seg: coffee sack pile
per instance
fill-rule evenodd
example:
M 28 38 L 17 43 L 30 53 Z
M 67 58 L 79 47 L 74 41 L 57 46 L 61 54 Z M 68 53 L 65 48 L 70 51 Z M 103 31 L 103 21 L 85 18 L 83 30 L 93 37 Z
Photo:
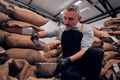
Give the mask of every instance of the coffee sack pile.
M 60 59 L 62 55 L 62 51 L 60 41 L 58 40 L 54 40 L 47 44 L 39 40 L 35 43 L 33 43 L 30 39 L 31 36 L 36 32 L 38 32 L 43 30 L 45 30 L 40 27 L 44 25 L 48 22 L 48 19 L 30 10 L 16 6 L 13 4 L 8 4 L 10 3 L 3 1 L 5 0 L 0 0 L 0 71 L 1 69 L 0 75 L 0 79 L 7 80 L 38 80 L 37 73 L 37 69 L 35 65 L 35 64 L 40 62 L 49 63 L 55 63 Z M 120 18 L 111 18 L 111 19 L 104 22 L 104 26 L 101 28 L 100 29 L 94 26 L 92 26 L 94 33 L 94 41 L 92 45 L 92 47 L 99 48 L 104 52 L 104 55 L 102 64 L 102 68 L 100 78 L 102 80 L 106 79 L 109 80 L 111 76 L 111 75 L 114 71 L 112 67 L 113 64 L 120 64 Z M 54 80 L 54 78 L 50 78 L 49 80 Z M 31 72 L 28 71 L 32 70 L 31 71 Z M 4 72 L 3 70 L 4 67 Z
M 116 67 L 113 67 L 113 64 L 117 64 L 119 68 L 120 66 L 120 18 L 112 18 L 108 20 L 103 23 L 104 26 L 100 29 L 95 27 L 93 27 L 94 32 L 95 36 L 94 38 L 93 47 L 96 47 L 101 49 L 104 53 L 103 61 L 102 64 L 102 68 L 100 77 L 101 79 L 105 79 L 110 80 L 110 77 L 111 79 L 112 75 L 115 71 L 114 68 Z M 116 74 L 118 74 L 117 72 Z
M 44 30 L 41 26 L 45 25 L 49 20 L 46 18 L 32 11 L 25 8 L 22 8 L 13 4 L 11 4 L 3 0 L 0 0 L 0 71 L 1 69 L 0 75 L 0 79 L 7 80 L 26 80 L 30 77 L 37 77 L 37 69 L 35 64 L 38 63 L 42 62 L 47 63 L 56 63 L 61 56 L 62 52 L 60 44 L 60 42 L 56 40 L 49 42 L 51 43 L 46 44 L 46 43 L 39 40 L 38 39 L 37 43 L 33 43 L 30 39 L 33 34 L 40 31 Z M 34 72 L 30 72 L 27 74 L 25 73 L 29 71 L 29 69 Z M 6 71 L 3 71 L 2 73 L 3 66 Z M 20 76 L 23 75 L 26 74 L 26 76 Z M 13 70 L 15 69 L 16 71 Z M 11 68 L 12 67 L 14 68 Z M 7 78 L 8 77 L 10 78 Z

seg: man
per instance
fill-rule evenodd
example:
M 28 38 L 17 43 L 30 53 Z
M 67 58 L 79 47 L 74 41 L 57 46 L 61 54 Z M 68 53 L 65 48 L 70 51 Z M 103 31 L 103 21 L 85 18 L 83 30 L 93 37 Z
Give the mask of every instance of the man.
M 63 14 L 65 27 L 61 27 L 57 28 L 52 31 L 42 31 L 38 33 L 35 33 L 31 38 L 32 42 L 33 41 L 40 38 L 47 37 L 59 36 L 59 38 L 61 41 L 62 48 L 63 54 L 62 58 L 58 61 L 58 65 L 56 71 L 56 73 L 60 73 L 58 72 L 60 71 L 62 75 L 61 77 L 61 80 L 81 80 L 81 76 L 85 76 L 86 78 L 86 80 L 99 80 L 100 70 L 101 72 L 102 63 L 103 53 L 99 49 L 91 48 L 93 42 L 93 38 L 94 36 L 93 31 L 91 27 L 91 26 L 85 24 L 81 24 L 79 23 L 81 19 L 80 12 L 78 7 L 74 5 L 69 5 L 68 7 L 64 9 Z

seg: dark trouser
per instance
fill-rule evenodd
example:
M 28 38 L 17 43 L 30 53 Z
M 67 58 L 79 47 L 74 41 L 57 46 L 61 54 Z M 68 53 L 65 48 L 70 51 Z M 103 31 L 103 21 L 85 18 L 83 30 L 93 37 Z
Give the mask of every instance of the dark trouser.
M 102 65 L 103 53 L 101 50 L 94 48 L 89 48 L 86 52 L 79 60 L 75 61 L 72 65 L 68 65 L 68 67 L 66 67 L 65 71 L 62 72 L 61 80 L 81 80 L 81 75 L 84 75 L 86 78 L 86 80 L 99 80 L 99 77 Z

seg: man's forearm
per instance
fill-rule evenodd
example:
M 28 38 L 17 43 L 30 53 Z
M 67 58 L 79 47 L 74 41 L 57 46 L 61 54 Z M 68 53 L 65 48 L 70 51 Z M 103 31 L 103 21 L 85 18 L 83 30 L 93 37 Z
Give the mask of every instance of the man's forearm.
M 87 50 L 81 50 L 72 56 L 70 56 L 71 63 L 72 62 L 73 62 L 78 59 L 81 58 L 86 51 Z

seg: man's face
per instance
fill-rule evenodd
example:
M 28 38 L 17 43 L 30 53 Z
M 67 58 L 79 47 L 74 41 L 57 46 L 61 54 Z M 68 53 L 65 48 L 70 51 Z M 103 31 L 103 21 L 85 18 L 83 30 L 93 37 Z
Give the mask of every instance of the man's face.
M 72 11 L 64 10 L 63 16 L 64 18 L 64 24 L 65 24 L 67 29 L 70 29 L 76 26 L 76 24 L 80 21 L 81 17 L 74 11 Z

